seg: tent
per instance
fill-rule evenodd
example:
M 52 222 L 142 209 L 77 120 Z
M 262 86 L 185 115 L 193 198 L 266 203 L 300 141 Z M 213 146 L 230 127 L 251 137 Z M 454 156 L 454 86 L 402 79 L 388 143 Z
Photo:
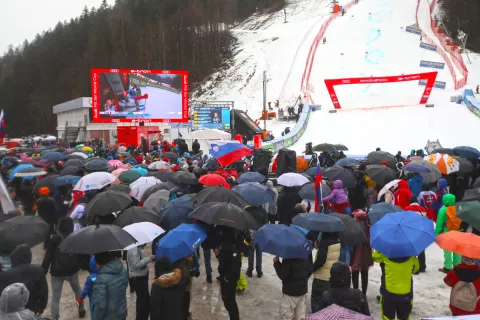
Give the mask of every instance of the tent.
M 209 147 L 208 140 L 231 140 L 231 134 L 227 132 L 216 129 L 206 129 L 204 130 L 199 130 L 193 131 L 183 135 L 182 137 L 186 142 L 189 147 L 189 150 L 191 150 L 191 147 L 196 138 L 200 145 L 200 150 L 202 150 L 204 154 L 208 154 Z

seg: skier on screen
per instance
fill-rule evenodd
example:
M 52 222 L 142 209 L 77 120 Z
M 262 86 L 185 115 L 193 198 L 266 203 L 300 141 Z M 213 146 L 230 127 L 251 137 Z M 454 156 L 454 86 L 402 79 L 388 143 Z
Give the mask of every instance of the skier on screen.
M 128 90 L 128 93 L 129 97 L 133 99 L 137 108 L 137 111 L 139 111 L 139 103 L 137 99 L 135 99 L 137 95 L 137 87 L 135 84 L 133 87 Z

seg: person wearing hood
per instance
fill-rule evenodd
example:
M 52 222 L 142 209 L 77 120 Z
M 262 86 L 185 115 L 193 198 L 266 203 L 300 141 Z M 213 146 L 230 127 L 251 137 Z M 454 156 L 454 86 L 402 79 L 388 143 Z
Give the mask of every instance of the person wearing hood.
M 398 184 L 398 189 L 395 193 L 395 204 L 401 208 L 404 209 L 410 205 L 410 198 L 412 197 L 412 193 L 409 189 L 408 184 L 408 182 L 404 180 L 400 180 Z
M 413 195 L 413 196 L 418 197 L 419 195 L 422 191 L 422 186 L 424 182 L 424 181 L 423 177 L 419 174 L 418 173 L 414 173 L 413 177 L 408 181 L 408 186 Z
M 66 217 L 59 220 L 56 234 L 52 236 L 48 243 L 42 266 L 46 275 L 50 269 L 51 279 L 52 296 L 51 309 L 51 315 L 56 320 L 60 319 L 60 309 L 59 305 L 64 282 L 68 281 L 75 295 L 76 299 L 81 295 L 81 288 L 79 282 L 78 272 L 80 269 L 79 259 L 77 255 L 61 252 L 58 248 L 60 244 L 67 236 L 73 232 L 73 219 Z M 78 311 L 80 317 L 85 317 L 85 310 L 83 304 L 79 304 Z
M 371 179 L 367 176 L 365 176 L 366 194 L 365 198 L 366 200 L 365 206 L 368 208 L 377 202 L 377 197 L 378 191 L 377 193 L 376 187 L 377 185 L 375 181 Z
M 50 235 L 55 234 L 55 227 L 57 223 L 57 218 L 55 208 L 55 199 L 50 196 L 50 190 L 46 187 L 41 187 L 39 190 L 40 198 L 36 200 L 37 211 L 38 209 L 38 214 L 50 227 Z M 44 244 L 45 249 L 48 240 L 46 240 Z
M 402 157 L 401 151 L 398 151 L 396 155 L 395 154 L 395 158 L 397 162 L 402 162 L 406 160 Z
M 477 264 L 475 259 L 473 259 L 463 256 L 460 265 L 454 266 L 444 279 L 446 285 L 452 288 L 450 296 L 450 303 L 449 307 L 454 317 L 455 316 L 462 316 L 480 314 L 480 298 L 478 293 L 480 293 L 480 269 Z
M 78 203 L 74 208 L 70 214 L 69 213 L 70 218 L 74 220 L 74 231 L 75 231 L 79 230 L 87 225 L 86 213 L 85 209 L 88 202 L 88 198 L 84 196 L 79 198 Z
M 31 265 L 32 253 L 30 247 L 26 243 L 18 246 L 12 251 L 11 255 L 12 269 L 5 272 L 0 275 L 0 292 L 10 285 L 16 283 L 22 283 L 26 286 L 30 293 L 26 308 L 32 311 L 36 314 L 42 314 L 47 305 L 48 299 L 48 286 L 45 274 L 42 267 L 39 265 Z
M 443 196 L 450 193 L 449 192 L 448 187 L 448 183 L 447 179 L 441 178 L 443 179 L 439 179 L 437 183 L 436 200 L 433 206 L 434 209 L 438 212 L 442 206 L 443 204 Z
M 264 209 L 266 210 L 268 214 L 268 218 L 269 222 L 274 224 L 277 220 L 277 202 L 279 194 L 277 190 L 274 188 L 273 183 L 271 180 L 267 180 L 266 185 L 268 189 L 267 191 L 272 195 L 273 200 L 263 205 Z
M 167 257 L 160 257 L 155 263 L 155 279 L 152 285 L 151 291 L 150 310 L 150 320 L 184 320 L 186 317 L 184 313 L 182 302 L 185 289 L 185 285 L 182 279 L 182 274 L 181 270 L 177 268 L 173 268 L 172 264 Z
M 119 258 L 121 255 L 117 252 L 105 252 L 103 253 L 95 254 L 95 260 L 99 271 L 93 289 L 92 297 L 94 302 L 94 307 L 92 320 L 125 320 L 128 314 L 127 305 L 126 292 L 128 285 L 128 273 Z
M 392 204 L 395 204 L 395 196 L 394 194 L 395 190 L 395 186 L 393 186 L 389 189 L 387 189 L 384 195 L 384 202 Z
M 372 251 L 370 244 L 370 227 L 368 223 L 368 218 L 366 212 L 357 209 L 354 213 L 354 219 L 360 224 L 364 231 L 366 236 L 366 240 L 362 243 L 358 244 L 354 247 L 350 264 L 352 272 L 352 284 L 354 289 L 359 289 L 359 279 L 361 274 L 361 288 L 364 295 L 366 295 L 368 286 L 368 276 L 370 267 L 373 266 Z
M 370 312 L 366 296 L 359 290 L 350 288 L 351 274 L 349 266 L 342 262 L 335 262 L 332 267 L 330 273 L 330 281 L 329 279 L 330 288 L 323 293 L 319 302 L 320 310 L 321 310 L 335 304 L 339 306 L 370 317 Z
M 448 232 L 453 230 L 460 231 L 460 227 L 462 222 L 463 221 L 456 216 L 456 208 L 455 204 L 456 200 L 455 196 L 452 194 L 445 194 L 442 199 L 444 206 L 439 210 L 435 227 L 435 231 L 437 236 L 443 233 Z M 447 274 L 453 267 L 461 263 L 461 255 L 445 250 L 444 250 L 444 267 L 438 270 Z
M 93 317 L 94 302 L 92 301 L 93 286 L 96 280 L 98 272 L 98 268 L 96 264 L 95 258 L 93 255 L 90 259 L 89 266 L 89 271 L 90 273 L 85 282 L 84 287 L 79 298 L 77 298 L 77 301 L 80 305 L 84 301 L 87 296 L 89 297 L 89 304 L 91 316 Z
M 29 300 L 29 292 L 27 288 L 24 284 L 20 283 L 15 283 L 8 286 L 1 292 L 0 301 L 0 319 L 5 320 L 35 320 L 36 318 L 34 312 L 26 308 L 26 305 Z
M 293 215 L 293 211 L 296 204 L 301 203 L 302 200 L 298 193 L 297 189 L 293 187 L 284 187 L 283 192 L 279 194 L 277 201 L 277 211 L 280 224 L 290 225 L 292 223 Z
M 199 154 L 200 152 L 200 145 L 198 141 L 198 139 L 195 139 L 193 143 L 192 144 L 192 150 L 194 155 Z
M 350 206 L 348 202 L 348 198 L 343 188 L 343 182 L 340 180 L 335 180 L 333 183 L 333 189 L 331 193 L 327 196 L 322 199 L 322 202 L 327 201 L 334 201 L 334 203 L 330 205 L 334 212 L 341 213 L 345 213 L 345 210 Z

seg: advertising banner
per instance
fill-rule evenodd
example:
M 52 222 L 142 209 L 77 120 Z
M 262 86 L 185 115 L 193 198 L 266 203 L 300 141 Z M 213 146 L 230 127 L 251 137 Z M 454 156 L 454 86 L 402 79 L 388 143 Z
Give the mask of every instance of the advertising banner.
M 436 62 L 421 60 L 420 63 L 420 67 L 434 68 L 437 69 L 444 69 L 445 65 L 445 63 L 440 62 Z
M 421 35 L 421 30 L 415 27 L 411 26 L 408 26 L 405 28 L 406 32 L 407 32 L 419 35 Z
M 435 51 L 437 50 L 437 46 L 435 45 L 423 42 L 420 42 L 420 48 L 426 49 L 428 50 Z
M 434 88 L 441 89 L 445 89 L 446 87 L 446 82 L 439 81 L 435 81 L 434 86 Z M 424 86 L 428 83 L 427 82 L 426 80 L 419 80 L 419 83 L 417 84 Z
M 427 80 L 426 87 L 420 101 L 420 104 L 426 104 L 430 95 L 432 89 L 438 73 L 437 71 L 424 73 L 414 74 L 396 76 L 374 77 L 351 78 L 331 79 L 325 79 L 324 81 L 335 109 L 340 109 L 341 106 L 335 91 L 334 86 L 338 85 L 355 84 L 376 84 L 398 82 L 412 81 L 421 80 Z

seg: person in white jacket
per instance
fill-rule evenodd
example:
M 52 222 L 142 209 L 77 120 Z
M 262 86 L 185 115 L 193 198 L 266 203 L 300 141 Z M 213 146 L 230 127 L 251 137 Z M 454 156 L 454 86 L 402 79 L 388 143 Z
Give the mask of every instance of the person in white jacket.
M 395 204 L 395 195 L 394 197 L 395 186 L 393 186 L 385 192 L 385 202 L 388 203 Z
M 148 266 L 149 263 L 155 260 L 155 256 L 145 256 L 144 249 L 144 245 L 142 245 L 128 250 L 127 255 L 127 260 L 130 282 L 130 284 L 136 292 L 136 320 L 149 320 L 150 300 L 148 278 L 149 271 Z
M 76 231 L 86 226 L 86 210 L 85 210 L 88 199 L 85 197 L 79 197 L 79 202 L 69 215 L 70 217 L 74 222 L 74 231 Z

